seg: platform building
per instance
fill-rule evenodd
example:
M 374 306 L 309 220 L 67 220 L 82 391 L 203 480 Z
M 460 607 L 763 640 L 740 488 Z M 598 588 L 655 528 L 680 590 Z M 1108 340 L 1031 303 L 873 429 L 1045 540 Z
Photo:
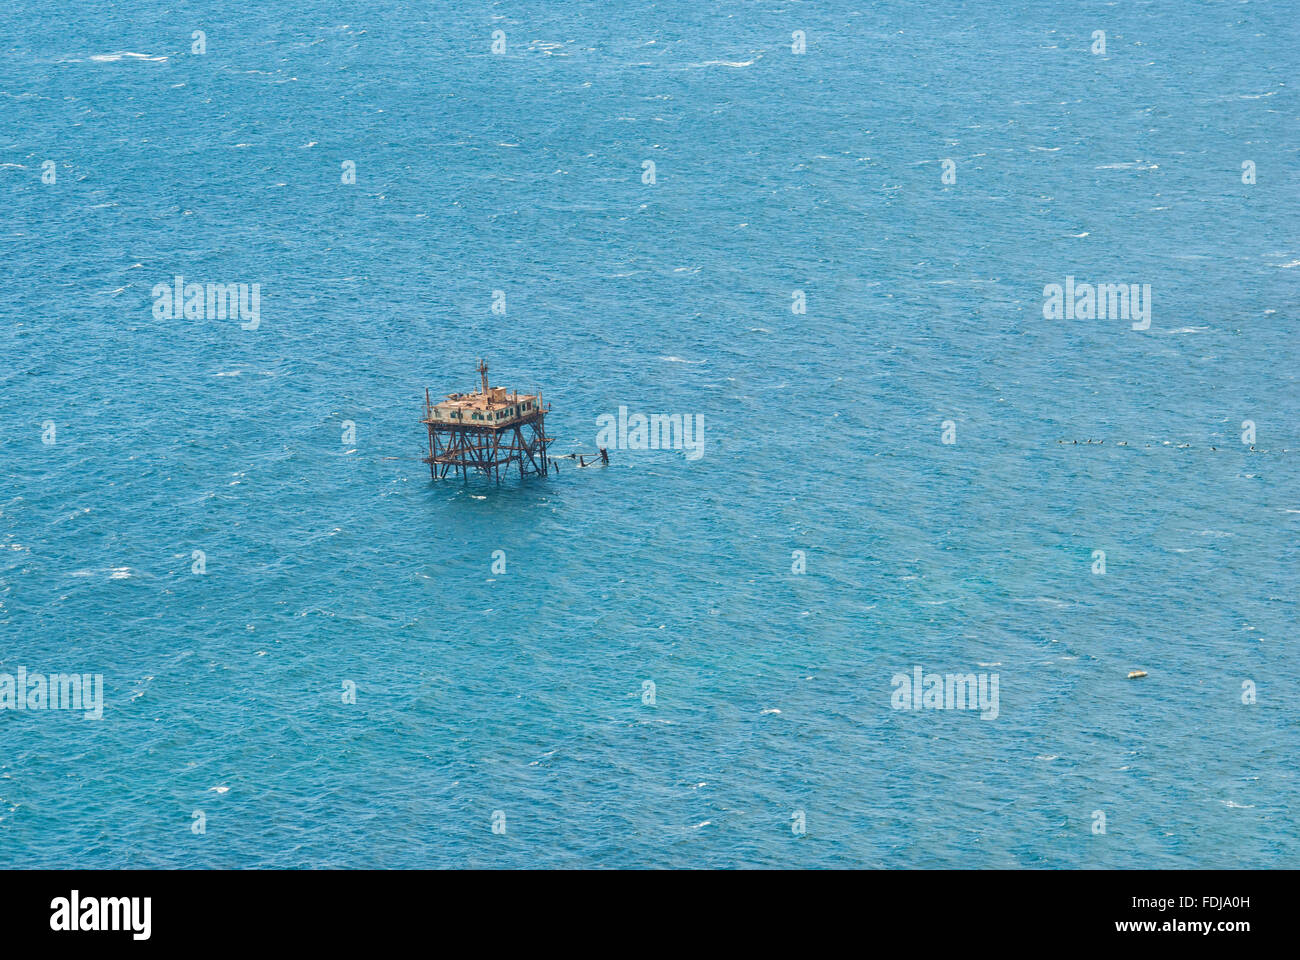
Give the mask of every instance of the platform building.
M 503 470 L 507 476 L 512 464 L 517 464 L 521 477 L 531 473 L 546 477 L 549 470 L 548 446 L 551 441 L 545 434 L 544 418 L 549 408 L 544 406 L 541 395 L 522 394 L 489 385 L 486 363 L 480 359 L 477 370 L 481 378 L 481 391 L 449 394 L 445 400 L 433 404 L 427 390 L 424 422 L 428 433 L 428 456 L 423 460 L 430 465 L 433 479 L 445 478 L 449 472 L 467 477 L 471 469 L 501 479 Z

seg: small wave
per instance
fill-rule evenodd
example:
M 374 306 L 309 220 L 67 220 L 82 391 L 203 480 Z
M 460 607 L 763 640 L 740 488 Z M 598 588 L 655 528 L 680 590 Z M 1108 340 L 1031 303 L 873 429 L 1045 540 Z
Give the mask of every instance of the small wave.
M 1012 598 L 1012 602 L 1021 603 L 1044 603 L 1051 604 L 1058 607 L 1066 607 L 1071 605 L 1069 602 L 1049 597 L 1036 597 L 1034 598 Z
M 92 55 L 90 61 L 102 63 L 111 62 L 117 62 L 128 59 L 133 60 L 151 62 L 165 62 L 169 59 L 165 56 L 152 56 L 144 54 L 129 52 L 117 52 L 119 53 Z
M 704 364 L 707 361 L 703 360 L 694 361 L 674 356 L 659 357 L 661 359 L 668 362 L 683 363 L 694 365 Z
M 107 579 L 114 580 L 121 580 L 130 578 L 135 572 L 129 567 L 119 567 L 117 568 L 108 568 L 107 570 L 87 569 L 73 571 L 70 576 L 79 577 L 90 577 L 107 573 Z

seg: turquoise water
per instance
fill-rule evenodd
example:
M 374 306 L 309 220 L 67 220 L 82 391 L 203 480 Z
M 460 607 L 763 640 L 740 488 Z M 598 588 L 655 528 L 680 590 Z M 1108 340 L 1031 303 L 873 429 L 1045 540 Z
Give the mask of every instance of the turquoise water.
M 744 867 L 1300 867 L 1296 825 L 1298 472 L 1296 37 L 1294 9 L 1285 3 L 1115 5 L 842 3 L 360 5 L 301 1 L 278 5 L 92 4 L 63 19 L 30 2 L 0 8 L 0 244 L 6 291 L 0 347 L 0 671 L 102 673 L 103 719 L 62 711 L 0 711 L 0 865 L 7 867 Z M 613 450 L 608 469 L 562 468 L 552 479 L 431 483 L 420 457 L 422 395 L 470 388 L 482 355 L 496 384 L 544 391 L 555 452 L 593 451 L 598 415 L 629 410 L 702 416 L 704 452 Z M 999 713 L 891 709 L 891 677 L 914 670 L 999 674 Z M 202 282 L 260 284 L 260 320 L 155 318 L 153 287 L 178 275 Z M 1045 284 L 1150 283 L 1150 329 L 1113 319 L 1043 319 Z

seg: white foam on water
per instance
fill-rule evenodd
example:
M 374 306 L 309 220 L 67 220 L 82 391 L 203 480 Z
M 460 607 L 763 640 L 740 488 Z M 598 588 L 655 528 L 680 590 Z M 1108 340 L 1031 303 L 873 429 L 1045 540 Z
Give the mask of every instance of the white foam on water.
M 118 62 L 124 60 L 133 60 L 151 62 L 165 62 L 169 59 L 165 56 L 153 56 L 131 52 L 117 52 L 119 53 L 92 55 L 90 61 L 103 63 L 110 62 Z

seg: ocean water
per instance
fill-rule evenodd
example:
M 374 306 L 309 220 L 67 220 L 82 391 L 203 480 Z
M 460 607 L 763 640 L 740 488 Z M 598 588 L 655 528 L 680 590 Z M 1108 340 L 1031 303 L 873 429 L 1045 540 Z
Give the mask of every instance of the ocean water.
M 0 263 L 0 672 L 103 674 L 103 713 L 0 709 L 0 867 L 1298 867 L 1296 632 L 1300 444 L 1296 19 L 1289 3 L 422 3 L 80 3 L 74 16 L 26 1 L 0 7 Z M 519 481 L 431 481 L 420 457 L 422 396 L 470 388 L 479 356 L 496 384 L 544 391 L 555 453 L 595 450 L 596 418 L 619 410 L 701 416 L 703 452 L 613 449 L 610 466 Z M 1044 319 L 1044 287 L 1067 279 L 1150 285 L 1150 328 L 1121 319 Z M 894 676 L 924 672 L 997 674 L 999 711 L 893 709 Z M 187 281 L 260 284 L 260 320 L 157 318 L 154 286 Z

